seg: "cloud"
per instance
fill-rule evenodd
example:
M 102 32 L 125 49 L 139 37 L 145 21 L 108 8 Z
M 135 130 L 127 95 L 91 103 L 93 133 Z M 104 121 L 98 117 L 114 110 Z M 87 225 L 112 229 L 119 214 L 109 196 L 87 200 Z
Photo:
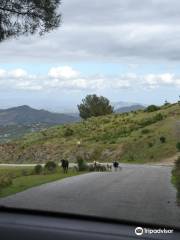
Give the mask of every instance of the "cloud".
M 63 21 L 61 27 L 57 30 L 48 34 L 43 37 L 36 36 L 32 37 L 22 37 L 16 40 L 11 40 L 1 43 L 1 58 L 3 61 L 27 61 L 56 62 L 87 61 L 115 61 L 133 63 L 148 61 L 153 62 L 180 61 L 180 47 L 179 43 L 180 35 L 180 16 L 179 12 L 180 6 L 180 1 L 176 0 L 125 0 L 101 0 L 95 1 L 73 0 L 67 0 L 62 3 L 60 10 L 63 16 Z
M 152 74 L 139 75 L 134 73 L 129 73 L 111 76 L 112 75 L 105 75 L 101 74 L 93 75 L 85 75 L 74 69 L 69 66 L 60 66 L 49 69 L 48 75 L 33 75 L 29 73 L 23 69 L 15 69 L 7 71 L 0 69 L 0 90 L 4 89 L 6 90 L 11 89 L 31 91 L 42 91 L 46 90 L 51 91 L 57 90 L 80 91 L 91 91 L 96 92 L 100 90 L 125 89 L 137 89 L 135 88 L 145 89 L 143 88 L 150 89 L 157 88 L 162 86 L 167 87 L 171 86 L 176 87 L 180 87 L 180 77 L 172 73 Z
M 10 71 L 10 73 L 8 75 L 13 78 L 23 78 L 27 77 L 27 72 L 24 70 L 20 68 Z
M 162 73 L 164 74 L 156 74 L 158 75 L 153 74 L 149 74 L 144 77 L 144 83 L 145 85 L 150 87 L 151 88 L 155 88 L 161 86 L 171 86 L 176 87 L 180 86 L 180 79 L 179 77 L 174 75 L 175 74 L 166 73 Z
M 70 78 L 75 78 L 79 76 L 79 72 L 72 69 L 72 68 L 68 66 L 65 66 L 61 67 L 54 67 L 50 69 L 48 75 L 53 78 L 65 78 L 69 79 Z
M 0 78 L 5 77 L 6 73 L 7 72 L 3 69 L 0 69 Z

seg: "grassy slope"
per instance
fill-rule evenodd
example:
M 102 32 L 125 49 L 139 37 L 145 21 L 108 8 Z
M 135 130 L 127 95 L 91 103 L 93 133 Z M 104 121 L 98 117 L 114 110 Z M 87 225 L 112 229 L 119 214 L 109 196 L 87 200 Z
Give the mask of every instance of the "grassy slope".
M 41 132 L 27 135 L 19 141 L 8 145 L 1 145 L 0 148 L 1 162 L 43 162 L 49 160 L 59 161 L 62 157 L 66 157 L 75 162 L 75 156 L 81 155 L 88 161 L 96 160 L 103 161 L 111 161 L 115 159 L 124 162 L 155 162 L 171 156 L 175 155 L 176 151 L 176 143 L 178 140 L 176 125 L 177 121 L 180 121 L 180 106 L 176 104 L 167 107 L 163 107 L 158 111 L 150 113 L 139 111 L 134 113 L 109 115 L 102 117 L 92 118 L 84 122 L 62 126 L 53 127 Z M 163 115 L 163 120 L 157 121 L 153 121 L 153 120 L 159 112 Z M 166 137 L 166 143 L 161 143 L 159 139 L 162 135 Z M 68 135 L 68 129 L 71 129 L 73 133 Z M 79 140 L 81 142 L 80 146 L 76 145 Z
M 27 167 L 22 169 L 21 167 L 10 167 L 8 168 L 0 167 L 0 175 L 5 173 L 7 174 L 14 175 L 13 182 L 10 186 L 0 189 L 0 197 L 4 197 L 9 195 L 14 194 L 18 192 L 23 191 L 29 188 L 53 181 L 62 179 L 68 177 L 78 175 L 83 173 L 76 172 L 72 170 L 69 171 L 68 174 L 64 174 L 60 168 L 56 173 L 43 175 L 35 175 L 23 176 L 21 175 L 22 171 L 22 170 L 26 170 L 28 172 L 32 172 L 32 168 L 31 167 Z

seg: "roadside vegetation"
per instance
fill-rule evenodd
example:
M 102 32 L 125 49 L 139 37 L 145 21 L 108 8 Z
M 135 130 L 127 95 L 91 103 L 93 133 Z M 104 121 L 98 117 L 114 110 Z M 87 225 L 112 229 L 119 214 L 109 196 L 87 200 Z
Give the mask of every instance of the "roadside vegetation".
M 75 169 L 69 169 L 68 173 L 63 173 L 62 169 L 53 162 L 48 162 L 43 168 L 41 165 L 37 165 L 34 167 L 0 167 L 0 197 L 3 197 L 20 192 L 32 187 L 57 180 L 85 173 L 85 171 L 78 171 Z
M 177 189 L 177 202 L 180 207 L 180 156 L 179 156 L 176 161 L 175 164 L 174 168 L 172 172 L 172 181 L 175 186 Z
M 106 171 L 110 170 L 108 169 L 102 164 L 98 163 L 97 162 L 95 167 L 94 164 L 88 164 L 83 158 L 79 157 L 77 157 L 76 165 L 68 170 L 66 174 L 61 167 L 53 161 L 49 161 L 43 166 L 40 164 L 38 164 L 33 167 L 30 166 L 26 167 L 20 167 L 22 166 L 14 167 L 10 167 L 12 166 L 6 167 L 0 166 L 0 197 L 4 197 L 27 189 L 36 186 L 53 181 L 62 179 L 68 177 L 74 176 L 85 173 L 95 171 Z

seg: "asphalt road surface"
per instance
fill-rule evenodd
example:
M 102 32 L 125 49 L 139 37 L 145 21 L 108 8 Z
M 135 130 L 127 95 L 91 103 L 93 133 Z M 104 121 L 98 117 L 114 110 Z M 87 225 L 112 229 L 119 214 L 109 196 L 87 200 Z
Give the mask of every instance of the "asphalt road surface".
M 135 221 L 173 226 L 174 225 L 180 227 L 180 208 L 176 204 L 176 190 L 171 183 L 171 167 L 163 166 L 131 165 L 123 164 L 121 170 L 117 172 L 91 173 L 73 177 L 35 187 L 25 191 L 0 200 L 0 205 L 32 209 L 38 209 L 62 212 L 75 213 L 79 214 L 92 215 Z

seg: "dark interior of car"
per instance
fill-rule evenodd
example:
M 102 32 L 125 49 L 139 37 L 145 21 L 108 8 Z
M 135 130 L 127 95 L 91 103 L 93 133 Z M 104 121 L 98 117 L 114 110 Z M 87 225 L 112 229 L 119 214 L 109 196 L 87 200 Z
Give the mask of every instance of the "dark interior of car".
M 173 234 L 148 234 L 141 236 L 137 236 L 135 233 L 135 228 L 140 225 L 142 228 L 146 229 L 150 228 L 155 229 L 165 228 L 161 226 L 146 225 L 130 222 L 100 218 L 96 217 L 84 216 L 69 214 L 52 213 L 52 212 L 35 211 L 20 209 L 13 209 L 9 208 L 1 207 L 0 212 L 0 231 L 2 240 L 21 239 L 31 240 L 35 239 L 42 240 L 60 239 L 67 240 L 82 240 L 86 239 L 99 240 L 104 240 L 109 239 L 113 240 L 120 239 L 118 240 L 133 239 L 173 239 L 177 240 L 180 239 L 180 233 L 179 229 L 172 229 L 174 230 Z

